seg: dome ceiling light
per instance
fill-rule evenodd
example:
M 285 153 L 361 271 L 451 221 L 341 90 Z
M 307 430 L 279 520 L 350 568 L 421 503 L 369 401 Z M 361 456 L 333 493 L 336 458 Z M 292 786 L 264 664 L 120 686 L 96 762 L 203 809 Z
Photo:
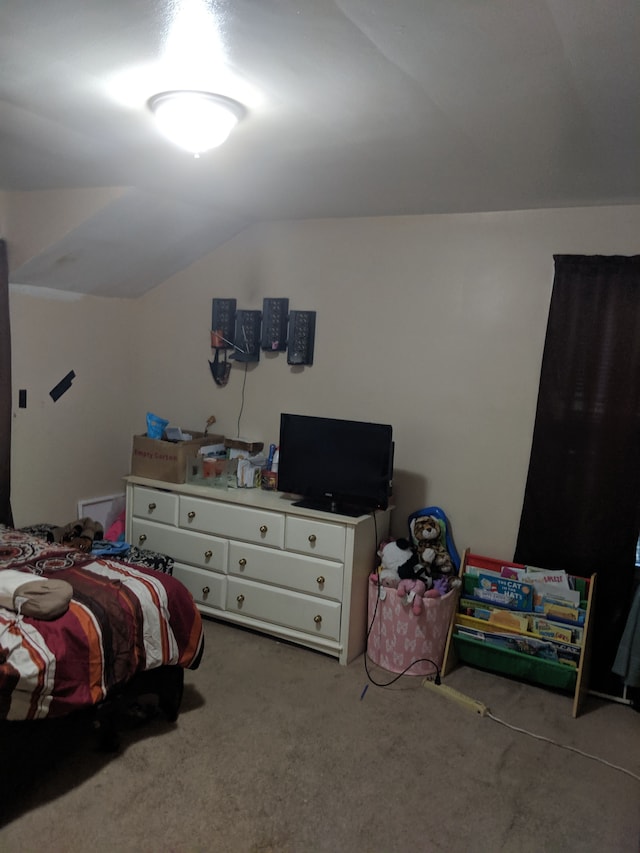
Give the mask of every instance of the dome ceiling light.
M 239 103 L 227 97 L 209 92 L 193 90 L 174 90 L 159 93 L 149 98 L 148 105 L 155 117 L 161 132 L 174 143 L 196 156 L 220 145 L 224 142 L 245 112 L 244 107 Z

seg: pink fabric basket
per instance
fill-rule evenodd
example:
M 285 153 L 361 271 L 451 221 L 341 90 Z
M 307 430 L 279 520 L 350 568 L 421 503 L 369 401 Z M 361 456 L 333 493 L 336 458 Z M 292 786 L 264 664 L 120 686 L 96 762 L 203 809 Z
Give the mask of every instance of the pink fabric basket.
M 449 625 L 459 597 L 459 590 L 455 588 L 440 598 L 424 598 L 424 610 L 418 615 L 414 614 L 410 605 L 405 604 L 394 588 L 382 588 L 384 599 L 378 599 L 378 588 L 376 584 L 369 584 L 368 606 L 370 630 L 367 649 L 368 657 L 378 666 L 395 673 L 402 673 L 408 667 L 407 675 L 424 676 L 434 674 L 436 670 L 431 660 L 441 669 Z M 413 661 L 421 661 L 412 666 Z

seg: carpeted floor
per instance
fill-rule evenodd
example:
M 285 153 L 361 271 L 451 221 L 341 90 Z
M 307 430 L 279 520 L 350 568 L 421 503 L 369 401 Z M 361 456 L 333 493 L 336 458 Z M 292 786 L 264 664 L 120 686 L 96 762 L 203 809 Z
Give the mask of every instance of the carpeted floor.
M 490 717 L 480 717 L 422 687 L 422 678 L 405 677 L 385 688 L 369 682 L 362 658 L 345 668 L 331 658 L 220 623 L 206 621 L 206 652 L 200 669 L 187 674 L 183 710 L 176 725 L 168 724 L 159 716 L 139 726 L 132 716 L 123 720 L 122 747 L 118 754 L 97 753 L 89 719 L 0 726 L 2 761 L 0 852 L 13 853 L 45 849 L 51 853 L 99 853 L 116 850 L 144 853 L 391 853 L 413 851 L 460 853 L 515 853 L 615 851 L 638 853 L 640 838 L 640 780 L 611 766 L 503 726 Z M 462 666 L 448 677 L 446 683 L 487 705 L 494 716 L 552 740 L 595 755 L 640 777 L 640 715 L 631 708 L 590 697 L 584 714 L 574 721 L 569 697 Z M 394 677 L 370 664 L 372 678 L 384 683 Z

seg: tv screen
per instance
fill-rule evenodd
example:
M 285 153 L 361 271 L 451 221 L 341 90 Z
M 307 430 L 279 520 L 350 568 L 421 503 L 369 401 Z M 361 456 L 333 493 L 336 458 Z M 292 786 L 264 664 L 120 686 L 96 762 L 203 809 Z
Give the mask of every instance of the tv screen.
M 278 477 L 278 490 L 303 497 L 296 505 L 354 516 L 363 514 L 376 508 L 387 509 L 393 472 L 393 450 L 392 429 L 391 425 L 284 413 L 281 414 Z

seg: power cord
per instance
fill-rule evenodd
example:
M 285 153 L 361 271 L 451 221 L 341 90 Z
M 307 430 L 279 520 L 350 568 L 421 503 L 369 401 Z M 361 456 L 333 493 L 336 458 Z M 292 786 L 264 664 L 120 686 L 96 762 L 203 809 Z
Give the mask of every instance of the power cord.
M 247 377 L 248 366 L 248 362 L 245 362 L 245 366 L 242 386 L 241 393 L 241 404 L 237 420 L 237 437 L 240 437 L 240 425 L 241 417 L 243 412 L 245 401 L 245 389 Z
M 625 768 L 607 761 L 599 757 L 574 747 L 562 743 L 511 724 L 494 715 L 486 706 L 442 684 L 440 670 L 437 664 L 430 659 L 426 658 L 415 660 L 401 672 L 397 674 L 387 682 L 378 682 L 371 675 L 368 665 L 368 646 L 369 638 L 377 613 L 381 584 L 378 577 L 375 608 L 369 624 L 366 636 L 366 646 L 363 658 L 364 666 L 369 682 L 379 687 L 387 687 L 393 684 L 409 671 L 416 664 L 422 662 L 429 662 L 435 667 L 435 676 L 426 678 L 421 684 L 425 687 L 432 687 L 446 697 L 454 700 L 482 716 L 486 716 L 498 723 L 512 730 L 575 753 L 623 773 L 640 782 L 640 776 Z M 373 515 L 376 543 L 376 551 L 378 546 L 377 527 L 374 511 Z M 367 683 L 359 698 L 363 699 L 368 687 Z
M 487 710 L 485 715 L 500 724 L 514 731 L 528 735 L 534 738 L 573 752 L 598 762 L 611 768 L 621 772 L 640 782 L 640 776 L 625 768 L 607 761 L 599 757 L 576 748 L 556 741 L 541 735 L 536 734 L 520 727 L 515 726 L 500 719 Z
M 438 679 L 432 681 L 426 678 L 422 686 L 432 689 L 430 690 L 456 702 L 466 709 L 474 712 L 482 716 L 486 716 L 498 723 L 514 731 L 528 735 L 538 740 L 546 742 L 596 761 L 626 774 L 640 782 L 640 777 L 627 769 L 611 763 L 599 757 L 576 748 L 535 733 L 523 728 L 510 724 L 491 713 L 488 707 L 477 700 L 473 699 L 458 691 L 443 684 L 439 685 Z

